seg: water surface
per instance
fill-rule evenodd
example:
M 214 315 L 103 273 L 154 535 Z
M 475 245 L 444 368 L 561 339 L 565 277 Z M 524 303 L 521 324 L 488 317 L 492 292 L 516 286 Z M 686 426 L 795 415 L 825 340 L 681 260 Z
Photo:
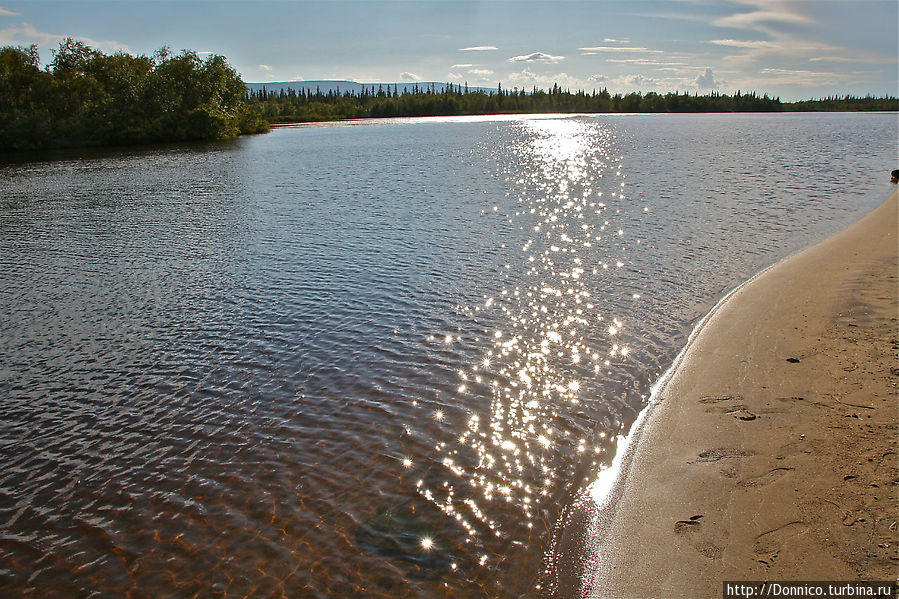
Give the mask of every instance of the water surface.
M 288 128 L 231 143 L 78 154 L 0 165 L 0 594 L 40 597 L 117 596 L 513 596 L 553 584 L 545 568 L 559 512 L 611 461 L 616 436 L 627 430 L 649 395 L 649 387 L 682 347 L 692 326 L 725 292 L 769 264 L 859 218 L 890 193 L 885 179 L 897 156 L 894 114 L 774 114 L 395 119 L 357 126 Z

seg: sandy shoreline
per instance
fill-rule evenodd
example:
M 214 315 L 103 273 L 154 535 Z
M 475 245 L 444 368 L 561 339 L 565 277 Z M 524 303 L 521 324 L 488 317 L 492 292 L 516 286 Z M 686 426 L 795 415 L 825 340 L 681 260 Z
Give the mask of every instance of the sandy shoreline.
M 723 580 L 895 580 L 899 571 L 897 495 L 897 399 L 899 331 L 897 320 L 898 193 L 893 193 L 881 206 L 849 228 L 771 268 L 742 287 L 718 307 L 686 349 L 683 359 L 657 392 L 657 401 L 632 443 L 608 508 L 600 509 L 588 498 L 572 514 L 557 549 L 559 563 L 574 564 L 570 571 L 559 572 L 555 590 L 562 596 L 617 597 L 720 597 Z

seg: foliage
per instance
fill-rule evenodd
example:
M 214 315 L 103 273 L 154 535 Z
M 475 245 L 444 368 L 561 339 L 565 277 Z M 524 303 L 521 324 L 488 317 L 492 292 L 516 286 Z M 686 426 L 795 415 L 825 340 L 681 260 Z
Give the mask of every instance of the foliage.
M 212 55 L 202 61 L 195 52 L 185 51 L 173 56 L 166 47 L 152 57 L 136 56 L 121 52 L 108 55 L 70 38 L 60 44 L 47 68 L 41 69 L 36 45 L 28 48 L 7 46 L 0 49 L 0 150 L 21 150 L 115 144 L 134 144 L 167 141 L 228 139 L 243 133 L 263 132 L 269 128 L 260 113 L 246 103 L 246 86 L 222 56 Z
M 504 90 L 499 85 L 494 93 L 448 85 L 442 90 L 415 86 L 411 93 L 398 93 L 395 85 L 359 94 L 300 90 L 248 93 L 245 84 L 223 56 L 212 55 L 203 60 L 194 52 L 184 50 L 175 56 L 166 46 L 150 57 L 119 52 L 107 55 L 69 37 L 55 49 L 52 62 L 41 70 L 37 47 L 0 47 L 0 151 L 171 141 L 229 139 L 243 133 L 267 132 L 270 123 L 365 118 L 511 113 L 705 112 L 783 111 L 899 110 L 899 100 L 894 97 L 835 97 L 791 103 L 753 93 L 692 95 L 685 93 L 646 93 L 610 94 L 607 90 L 573 93 L 556 85 L 549 90 Z
M 460 86 L 449 85 L 440 93 L 432 88 L 413 88 L 413 92 L 400 94 L 388 87 L 374 92 L 350 93 L 292 90 L 270 93 L 264 89 L 250 95 L 249 102 L 271 122 L 296 122 L 400 116 L 430 116 L 507 113 L 708 112 L 768 112 L 798 110 L 899 110 L 899 100 L 893 97 L 881 98 L 830 98 L 826 100 L 812 100 L 790 104 L 769 96 L 738 92 L 730 96 L 715 92 L 705 95 L 678 93 L 659 94 L 654 92 L 611 95 L 606 89 L 589 93 L 564 91 L 557 85 L 547 92 L 539 89 L 506 91 L 499 87 L 496 92 L 472 91 Z

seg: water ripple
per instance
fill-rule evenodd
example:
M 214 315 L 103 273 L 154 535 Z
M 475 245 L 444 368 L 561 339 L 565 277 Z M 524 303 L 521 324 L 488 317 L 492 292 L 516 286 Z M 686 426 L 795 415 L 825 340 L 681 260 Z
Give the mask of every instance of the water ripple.
M 616 435 L 630 427 L 654 380 L 679 350 L 694 322 L 729 289 L 767 264 L 849 223 L 886 196 L 882 170 L 896 155 L 891 115 L 669 115 L 608 117 L 397 120 L 388 125 L 291 129 L 223 144 L 61 155 L 56 161 L 0 165 L 0 554 L 0 595 L 54 597 L 141 594 L 156 596 L 509 596 L 553 581 L 541 573 L 560 510 L 612 459 Z

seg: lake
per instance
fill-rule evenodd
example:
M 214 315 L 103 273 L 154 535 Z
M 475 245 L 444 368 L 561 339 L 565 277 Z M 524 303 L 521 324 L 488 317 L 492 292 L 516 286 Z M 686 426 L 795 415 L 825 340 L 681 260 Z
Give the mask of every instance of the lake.
M 547 585 L 558 515 L 611 462 L 617 441 L 645 405 L 652 385 L 681 349 L 694 325 L 725 293 L 763 268 L 853 222 L 886 198 L 897 155 L 895 114 L 835 114 L 526 116 L 401 119 L 286 128 L 225 143 L 66 153 L 0 165 L 0 595 L 44 597 L 84 596 L 513 597 Z

